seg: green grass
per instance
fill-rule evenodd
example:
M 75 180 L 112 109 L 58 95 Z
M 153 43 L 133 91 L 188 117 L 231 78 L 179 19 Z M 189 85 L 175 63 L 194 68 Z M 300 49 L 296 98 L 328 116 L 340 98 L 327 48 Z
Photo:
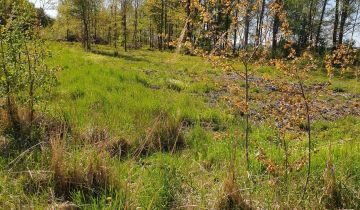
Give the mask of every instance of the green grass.
M 64 169 L 65 176 L 75 180 L 86 180 L 85 188 L 95 186 L 94 182 L 99 179 L 88 177 L 105 166 L 111 184 L 99 188 L 99 194 L 90 196 L 80 187 L 71 192 L 68 199 L 83 209 L 120 209 L 125 207 L 147 209 L 169 209 L 179 207 L 193 207 L 197 209 L 210 209 L 215 207 L 222 191 L 222 185 L 229 172 L 231 154 L 236 147 L 236 181 L 240 186 L 242 196 L 263 208 L 274 208 L 275 202 L 282 208 L 323 208 L 323 204 L 319 202 L 324 192 L 325 183 L 323 176 L 327 160 L 332 156 L 337 181 L 341 184 L 342 196 L 353 201 L 347 203 L 347 208 L 358 208 L 360 188 L 360 118 L 356 116 L 340 116 L 334 121 L 316 121 L 313 125 L 313 153 L 310 181 L 308 191 L 308 199 L 299 204 L 306 176 L 306 163 L 295 168 L 296 163 L 307 154 L 307 144 L 305 132 L 294 140 L 290 139 L 291 132 L 285 136 L 289 154 L 289 164 L 295 166 L 285 179 L 284 172 L 285 153 L 284 143 L 274 125 L 269 122 L 253 122 L 250 134 L 250 173 L 247 172 L 244 151 L 244 121 L 224 101 L 216 101 L 211 94 L 219 93 L 219 83 L 226 72 L 214 68 L 204 59 L 193 56 L 176 55 L 169 52 L 161 52 L 143 49 L 125 53 L 120 51 L 116 57 L 112 48 L 102 46 L 98 46 L 95 53 L 84 53 L 79 44 L 57 43 L 49 44 L 54 55 L 48 61 L 51 66 L 61 66 L 62 70 L 58 74 L 58 83 L 48 104 L 40 104 L 37 108 L 56 118 L 65 120 L 71 126 L 71 133 L 61 139 L 67 147 L 58 154 L 65 154 L 59 163 Z M 8 163 L 19 155 L 22 151 L 0 156 L 0 208 L 10 209 L 22 204 L 24 208 L 33 205 L 36 210 L 61 205 L 67 199 L 63 196 L 54 195 L 55 184 L 53 160 L 57 150 L 48 142 L 42 146 L 30 151 L 9 170 Z M 162 128 L 154 128 L 158 120 L 163 121 L 186 123 L 182 131 L 186 145 L 172 153 L 171 151 L 156 151 L 133 158 L 131 152 L 122 157 L 109 155 L 107 142 L 123 139 L 138 147 L 154 129 L 167 133 L 166 126 L 173 126 L 164 122 Z M 335 78 L 332 85 L 327 89 L 342 88 L 346 93 L 360 94 L 356 80 L 349 78 Z M 270 67 L 258 69 L 256 75 L 272 78 L 277 78 L 282 73 Z M 326 74 L 321 71 L 311 72 L 308 83 L 327 82 Z M 274 164 L 277 171 L 271 173 L 266 162 L 260 160 L 260 147 L 268 160 Z M 105 132 L 105 137 L 94 142 L 88 141 L 94 135 L 102 135 L 100 131 Z M 268 94 L 259 87 L 253 87 L 251 94 Z M 30 171 L 49 171 L 49 174 L 41 172 L 37 179 Z M 241 87 L 242 81 L 233 81 Z M 331 95 L 322 96 L 331 99 Z
M 82 52 L 79 46 L 71 48 L 53 45 L 54 57 L 53 64 L 65 67 L 59 74 L 59 85 L 57 89 L 58 97 L 53 99 L 54 110 L 65 114 L 72 126 L 82 130 L 88 127 L 106 127 L 112 132 L 118 134 L 122 132 L 133 136 L 139 133 L 139 129 L 149 126 L 158 111 L 163 110 L 174 115 L 180 114 L 182 118 L 186 118 L 193 122 L 200 119 L 209 120 L 214 116 L 219 115 L 221 111 L 208 108 L 202 98 L 193 96 L 188 92 L 196 90 L 202 91 L 203 87 L 193 84 L 189 76 L 182 76 L 177 73 L 185 71 L 197 74 L 204 72 L 211 67 L 198 64 L 203 63 L 200 58 L 181 56 L 175 58 L 173 53 L 162 53 L 155 51 L 149 51 L 131 52 L 122 59 L 124 53 L 120 53 L 120 58 L 99 55 Z M 174 59 L 183 61 L 178 64 Z M 169 81 L 176 81 L 170 86 Z M 181 86 L 176 90 L 176 85 Z M 145 72 L 151 72 L 148 76 Z

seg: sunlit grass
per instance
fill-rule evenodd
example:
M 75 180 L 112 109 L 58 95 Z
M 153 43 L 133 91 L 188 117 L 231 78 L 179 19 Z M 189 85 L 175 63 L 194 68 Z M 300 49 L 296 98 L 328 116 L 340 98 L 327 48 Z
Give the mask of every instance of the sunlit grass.
M 235 164 L 236 180 L 245 198 L 250 199 L 257 205 L 271 209 L 277 201 L 282 208 L 298 206 L 306 175 L 306 166 L 295 167 L 298 161 L 307 156 L 307 142 L 304 134 L 294 140 L 287 135 L 282 139 L 273 124 L 266 122 L 251 122 L 250 143 L 250 171 L 247 171 L 244 150 L 243 119 L 231 110 L 223 103 L 213 103 L 207 94 L 220 89 L 216 83 L 224 72 L 214 68 L 205 59 L 193 56 L 176 55 L 169 52 L 161 52 L 144 49 L 115 54 L 113 48 L 98 45 L 93 53 L 84 53 L 79 44 L 57 43 L 49 43 L 54 56 L 48 61 L 51 66 L 61 66 L 62 70 L 58 74 L 58 83 L 48 104 L 43 104 L 53 117 L 63 119 L 70 124 L 72 134 L 57 140 L 67 146 L 62 150 L 57 150 L 47 142 L 28 153 L 10 170 L 8 165 L 21 151 L 12 156 L 0 156 L 0 165 L 4 170 L 0 171 L 0 208 L 16 208 L 21 200 L 25 208 L 33 204 L 37 209 L 53 207 L 64 202 L 64 197 L 54 197 L 55 182 L 54 173 L 55 161 L 63 170 L 64 183 L 74 180 L 82 180 L 86 184 L 80 190 L 92 185 L 103 177 L 111 177 L 112 183 L 100 185 L 100 195 L 90 197 L 82 190 L 69 191 L 68 200 L 85 209 L 120 209 L 126 207 L 148 209 L 169 209 L 181 206 L 199 209 L 213 209 L 221 193 L 223 181 L 228 177 L 231 155 L 236 147 L 236 160 Z M 304 208 L 322 208 L 320 200 L 324 192 L 324 181 L 323 176 L 327 160 L 332 156 L 337 180 L 341 182 L 343 196 L 356 202 L 360 191 L 360 143 L 360 122 L 357 116 L 343 116 L 333 121 L 315 121 L 312 126 L 313 142 L 311 174 L 307 200 L 300 206 Z M 157 134 L 177 127 L 179 122 L 184 123 L 182 134 L 186 145 L 175 151 L 159 149 L 133 158 L 133 152 L 130 148 L 124 156 L 111 155 L 106 144 L 111 140 L 125 140 L 138 147 L 150 132 L 158 138 L 172 136 L 172 133 Z M 339 88 L 344 89 L 345 93 L 360 93 L 355 78 L 335 78 L 329 89 Z M 271 67 L 264 67 L 256 71 L 255 75 L 276 79 L 282 73 Z M 310 74 L 308 84 L 328 81 L 325 73 L 319 70 Z M 286 178 L 284 173 L 285 161 L 284 140 L 286 140 L 288 151 L 288 161 L 293 167 Z M 272 161 L 276 169 L 274 173 L 270 171 L 267 164 L 259 158 L 261 147 L 268 160 Z M 92 136 L 97 129 L 103 132 L 105 137 L 97 142 L 88 141 L 87 136 Z M 267 94 L 256 87 L 252 87 L 252 94 Z M 100 169 L 106 168 L 106 174 L 93 178 Z M 64 154 L 63 160 L 57 162 L 53 154 Z M 39 177 L 35 177 L 35 171 L 40 171 Z M 50 196 L 52 203 L 46 203 Z M 239 85 L 243 85 L 243 81 L 238 81 Z

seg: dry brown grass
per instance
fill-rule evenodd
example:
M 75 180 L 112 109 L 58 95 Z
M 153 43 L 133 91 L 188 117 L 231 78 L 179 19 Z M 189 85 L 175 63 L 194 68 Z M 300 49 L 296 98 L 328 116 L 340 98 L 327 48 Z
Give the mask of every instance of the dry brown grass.
M 106 142 L 99 148 L 106 151 L 113 157 L 121 158 L 126 156 L 131 150 L 132 146 L 130 142 L 122 138 L 118 139 L 114 139 Z
M 69 124 L 69 123 L 64 120 L 58 119 L 56 119 L 45 114 L 37 112 L 34 118 L 33 125 L 35 129 L 40 130 L 41 134 L 47 141 L 54 137 L 59 138 L 65 138 L 70 132 L 71 134 L 71 128 Z
M 326 209 L 339 209 L 343 208 L 343 199 L 341 193 L 341 185 L 337 182 L 335 174 L 335 169 L 331 158 L 329 158 L 326 164 L 326 168 L 323 176 L 325 184 L 324 189 L 323 195 L 321 199 Z
M 89 144 L 93 145 L 100 151 L 105 151 L 109 153 L 111 157 L 115 157 L 120 158 L 124 157 L 128 154 L 129 154 L 132 149 L 133 146 L 130 141 L 126 140 L 125 138 L 114 135 L 105 127 L 95 126 L 97 127 L 90 127 L 84 131 L 73 134 L 75 138 L 75 139 L 80 140 L 79 144 Z
M 101 142 L 108 141 L 112 138 L 112 134 L 110 133 L 106 127 L 102 126 L 91 126 L 86 129 L 75 134 L 76 138 L 82 141 L 83 142 L 90 144 L 96 144 Z
M 31 194 L 38 195 L 46 191 L 51 185 L 51 183 L 52 171 L 36 170 L 27 170 L 29 171 L 24 171 L 24 175 L 21 177 L 23 178 L 22 182 L 23 188 L 25 193 Z
M 80 191 L 85 195 L 91 196 L 98 195 L 116 185 L 115 182 L 112 171 L 108 163 L 109 158 L 107 153 L 104 151 L 100 151 L 93 147 L 89 146 L 84 148 L 68 150 L 63 140 L 57 139 L 51 141 L 52 156 L 51 161 L 51 168 L 54 172 L 54 181 L 55 185 L 54 189 L 57 196 L 63 196 L 66 198 L 70 198 L 72 192 Z
M 0 135 L 0 152 L 2 148 L 6 148 L 8 143 L 9 143 L 9 140 L 3 136 Z
M 27 140 L 36 141 L 32 143 L 35 143 L 41 141 L 47 141 L 53 137 L 57 137 L 62 138 L 70 132 L 70 127 L 66 121 L 62 120 L 56 119 L 45 114 L 40 112 L 35 112 L 32 122 L 29 121 L 29 112 L 27 108 L 16 107 L 16 110 L 14 107 L 13 113 L 16 117 L 16 129 L 14 126 L 14 117 L 11 119 L 8 111 L 4 109 L 0 109 L 0 131 L 6 130 L 10 134 L 16 139 L 21 140 L 22 144 L 24 141 L 22 140 Z M 24 146 L 29 146 L 25 142 Z
M 230 173 L 228 177 L 225 180 L 223 186 L 222 193 L 221 193 L 216 205 L 216 209 L 221 210 L 248 210 L 252 209 L 251 207 L 246 201 L 241 194 L 241 190 L 235 180 L 235 176 L 234 173 Z
M 4 108 L 0 108 L 0 127 L 2 130 L 8 128 L 12 127 L 11 126 L 10 118 L 7 110 L 4 105 L 1 106 Z
M 54 203 L 50 206 L 47 208 L 50 210 L 75 210 L 82 209 L 75 204 L 67 201 L 66 202 L 58 203 Z

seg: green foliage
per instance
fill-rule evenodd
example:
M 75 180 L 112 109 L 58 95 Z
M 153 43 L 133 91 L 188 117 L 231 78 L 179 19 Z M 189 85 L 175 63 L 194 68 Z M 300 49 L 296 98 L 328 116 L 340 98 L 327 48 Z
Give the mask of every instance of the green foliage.
M 22 172 L 10 173 L 3 178 L 0 182 L 4 182 L 5 189 L 1 189 L 0 208 L 28 208 L 32 205 L 43 206 L 40 201 L 47 192 L 48 188 L 53 186 L 50 173 L 41 171 L 42 167 L 48 166 L 48 162 L 43 155 L 48 155 L 47 150 L 40 152 L 37 151 L 37 147 L 41 144 L 41 140 L 49 135 L 48 130 L 44 133 L 42 129 L 47 126 L 41 125 L 41 117 L 37 117 L 37 126 L 33 124 L 35 116 L 35 106 L 41 104 L 38 102 L 45 102 L 49 95 L 50 89 L 56 82 L 55 71 L 47 67 L 46 60 L 50 55 L 46 48 L 45 42 L 39 36 L 40 29 L 38 24 L 33 6 L 27 1 L 16 1 L 9 9 L 7 18 L 4 25 L 0 23 L 0 102 L 4 107 L 4 109 L 0 109 L 1 117 L 0 125 L 1 129 L 1 138 L 6 140 L 1 144 L 0 153 L 2 157 L 12 157 L 16 155 L 21 155 L 22 149 L 35 148 L 31 156 L 27 157 L 26 163 L 22 166 L 21 159 L 7 165 L 0 165 L 8 170 L 18 163 L 17 169 Z M 18 196 L 12 198 L 10 194 L 15 191 Z M 6 129 L 6 138 L 2 136 L 4 127 Z M 9 183 L 7 179 L 13 179 Z
M 6 20 L 7 25 L 0 25 L 0 59 L 1 66 L 0 79 L 0 96 L 7 97 L 7 107 L 12 123 L 15 123 L 16 107 L 16 102 L 22 102 L 22 105 L 28 104 L 30 115 L 30 121 L 33 121 L 33 111 L 35 103 L 39 100 L 40 93 L 45 93 L 56 83 L 55 73 L 54 69 L 48 68 L 45 59 L 49 57 L 50 55 L 46 48 L 45 42 L 40 38 L 39 33 L 40 29 L 35 17 L 35 11 L 29 3 L 21 1 L 18 5 L 14 5 L 11 10 L 9 19 Z

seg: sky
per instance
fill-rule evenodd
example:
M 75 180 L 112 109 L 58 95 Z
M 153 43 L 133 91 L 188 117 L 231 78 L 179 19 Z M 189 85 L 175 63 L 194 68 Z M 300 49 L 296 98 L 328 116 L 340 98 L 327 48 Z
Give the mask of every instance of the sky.
M 41 5 L 45 3 L 42 2 L 52 2 L 52 5 L 47 4 L 46 6 L 45 4 L 45 12 L 51 17 L 56 18 L 58 14 L 58 12 L 56 6 L 58 0 L 28 0 L 33 3 L 34 3 L 36 7 L 41 7 Z M 356 42 L 356 46 L 359 47 L 360 47 L 360 28 L 358 25 L 357 28 L 354 34 L 354 36 L 353 38 Z M 327 4 L 328 9 L 329 7 L 333 8 L 334 2 L 334 0 L 330 0 L 328 6 Z M 344 37 L 346 38 L 349 38 L 350 34 L 347 34 L 348 35 Z M 358 22 L 359 22 L 360 17 L 360 13 L 358 19 L 357 23 Z
M 44 1 L 45 2 L 52 2 L 52 5 L 48 4 L 45 5 L 45 9 L 46 15 L 47 13 L 50 17 L 54 18 L 57 17 L 58 14 L 56 6 L 57 0 L 29 0 L 30 2 L 35 4 L 35 7 L 41 7 Z

